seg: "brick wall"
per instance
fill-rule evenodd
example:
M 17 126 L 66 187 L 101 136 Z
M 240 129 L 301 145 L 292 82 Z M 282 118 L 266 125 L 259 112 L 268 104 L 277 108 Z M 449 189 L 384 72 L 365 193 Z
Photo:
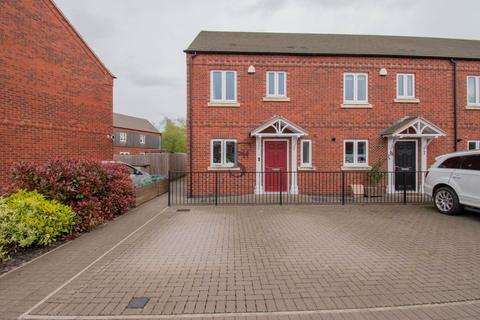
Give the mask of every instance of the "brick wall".
M 0 81 L 0 118 L 2 122 L 0 129 L 0 185 L 6 183 L 8 169 L 16 162 L 26 160 L 41 162 L 54 157 L 86 158 L 99 160 L 112 158 L 112 142 L 110 137 L 112 130 L 112 104 L 113 78 L 79 38 L 75 32 L 49 0 L 0 0 Z
M 238 55 L 199 54 L 194 58 L 193 77 L 193 171 L 206 171 L 210 163 L 210 139 L 217 138 L 237 139 L 239 151 L 238 161 L 247 171 L 255 171 L 255 139 L 249 136 L 250 131 L 274 115 L 282 116 L 305 129 L 313 143 L 313 165 L 320 171 L 339 171 L 343 163 L 343 140 L 348 139 L 367 139 L 369 143 L 369 165 L 380 163 L 386 170 L 387 140 L 380 137 L 380 132 L 403 116 L 422 116 L 447 132 L 447 136 L 436 139 L 428 146 L 428 166 L 434 159 L 436 155 L 454 151 L 453 130 L 453 64 L 447 59 L 351 57 Z M 480 61 L 459 61 L 458 66 L 458 137 L 463 140 L 458 143 L 458 150 L 465 150 L 469 139 L 480 139 L 480 110 L 466 110 L 466 75 L 480 75 Z M 210 70 L 237 70 L 237 95 L 240 107 L 209 107 L 210 95 Z M 372 109 L 342 109 L 343 97 L 343 72 L 367 72 L 369 76 L 368 96 Z M 266 102 L 261 99 L 265 96 L 266 70 L 287 71 L 287 92 L 290 102 Z M 396 103 L 396 73 L 416 74 L 416 96 L 421 103 Z M 256 74 L 248 74 L 247 70 L 250 65 L 256 66 Z M 379 76 L 380 68 L 387 68 L 388 76 Z M 189 78 L 186 85 L 189 94 Z M 187 54 L 187 75 L 189 70 Z

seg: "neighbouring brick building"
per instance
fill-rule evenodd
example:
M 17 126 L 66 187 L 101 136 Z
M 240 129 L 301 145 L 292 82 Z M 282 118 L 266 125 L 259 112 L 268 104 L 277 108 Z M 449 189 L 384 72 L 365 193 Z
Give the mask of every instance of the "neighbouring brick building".
M 157 128 L 152 123 L 146 119 L 130 116 L 122 114 L 114 113 L 113 145 L 115 154 L 141 154 L 151 152 L 160 152 L 161 148 L 161 134 Z
M 103 160 L 112 158 L 113 153 L 111 137 L 112 127 L 112 110 L 113 76 L 102 63 L 51 0 L 1 0 L 0 5 L 0 181 L 0 186 L 6 183 L 9 168 L 18 161 L 27 160 L 41 162 L 54 157 L 84 158 Z
M 374 166 L 393 173 L 388 175 L 387 190 L 391 192 L 400 190 L 404 186 L 410 190 L 422 191 L 424 174 L 408 174 L 408 181 L 402 181 L 401 172 L 425 171 L 439 154 L 479 147 L 480 141 L 480 41 L 432 38 L 381 36 L 228 32 L 201 32 L 186 50 L 188 106 L 189 171 L 229 171 L 232 176 L 247 172 L 265 172 L 257 175 L 240 191 L 260 194 L 279 191 L 278 180 L 267 178 L 268 172 L 283 171 L 284 191 L 293 194 L 299 193 L 299 177 L 301 172 L 322 171 L 366 172 Z M 202 193 L 204 187 L 193 182 L 194 192 Z M 229 193 L 240 189 L 236 186 Z

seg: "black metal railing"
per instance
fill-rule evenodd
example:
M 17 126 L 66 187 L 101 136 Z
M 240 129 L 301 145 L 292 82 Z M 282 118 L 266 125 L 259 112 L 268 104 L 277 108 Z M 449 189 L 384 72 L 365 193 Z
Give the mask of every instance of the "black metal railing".
M 378 172 L 374 174 L 368 171 L 349 171 L 329 172 L 307 171 L 289 172 L 291 171 L 263 172 L 213 171 L 205 172 L 169 172 L 169 184 L 168 201 L 169 205 L 210 205 L 289 204 L 342 204 L 375 203 L 406 204 L 411 203 L 424 203 L 432 200 L 423 191 L 425 172 L 416 171 Z

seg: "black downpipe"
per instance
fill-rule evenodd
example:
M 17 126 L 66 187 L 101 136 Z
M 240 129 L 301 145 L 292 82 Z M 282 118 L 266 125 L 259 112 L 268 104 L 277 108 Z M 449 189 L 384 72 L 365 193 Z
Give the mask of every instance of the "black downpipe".
M 453 78 L 454 76 L 453 83 L 453 93 L 454 107 L 453 111 L 454 121 L 454 149 L 455 153 L 457 151 L 458 135 L 458 116 L 457 112 L 458 108 L 457 87 L 457 61 L 452 58 L 452 59 L 449 60 L 452 62 L 453 66 Z
M 192 125 L 193 99 L 193 60 L 197 53 L 195 52 L 189 56 L 189 154 L 189 160 L 190 170 L 189 174 L 190 178 L 189 191 L 189 195 L 192 196 L 193 194 L 193 172 L 192 174 L 193 168 L 193 136 Z

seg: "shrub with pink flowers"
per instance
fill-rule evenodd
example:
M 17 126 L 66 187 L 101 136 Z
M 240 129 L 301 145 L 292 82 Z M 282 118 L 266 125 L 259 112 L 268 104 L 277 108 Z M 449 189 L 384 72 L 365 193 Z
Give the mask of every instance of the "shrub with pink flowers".
M 53 199 L 70 206 L 76 214 L 76 232 L 84 232 L 111 219 L 116 215 L 126 212 L 135 202 L 135 192 L 130 178 L 128 169 L 124 165 L 113 163 L 103 163 L 95 161 L 85 160 L 55 159 L 41 165 L 30 163 L 21 163 L 14 167 L 12 173 L 12 184 L 8 187 L 11 193 L 21 189 L 37 191 L 48 199 Z

